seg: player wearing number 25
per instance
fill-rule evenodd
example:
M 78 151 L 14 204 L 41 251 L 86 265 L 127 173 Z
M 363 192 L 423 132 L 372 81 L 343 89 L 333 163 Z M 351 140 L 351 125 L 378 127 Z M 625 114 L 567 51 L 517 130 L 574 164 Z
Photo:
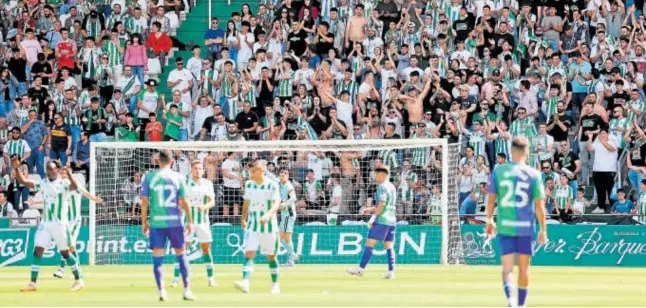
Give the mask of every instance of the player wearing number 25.
M 496 228 L 498 229 L 499 248 L 501 257 L 503 286 L 509 307 L 524 306 L 527 297 L 529 280 L 529 266 L 533 251 L 535 220 L 539 222 L 540 228 L 538 236 L 538 242 L 544 245 L 547 240 L 545 221 L 545 189 L 540 173 L 526 164 L 528 153 L 529 143 L 527 139 L 521 136 L 513 139 L 511 155 L 513 159 L 510 163 L 499 165 L 491 173 L 489 181 L 489 195 L 487 207 L 487 214 L 488 218 L 486 232 L 491 237 L 495 236 Z M 512 296 L 513 288 L 512 275 L 516 257 L 518 256 L 519 275 L 518 280 L 518 303 Z M 498 206 L 497 225 L 494 225 L 493 216 L 495 204 Z
M 158 288 L 160 301 L 167 301 L 167 293 L 163 285 L 162 270 L 165 249 L 168 239 L 176 254 L 185 289 L 183 296 L 184 300 L 194 300 L 189 287 L 189 279 L 188 262 L 184 254 L 184 245 L 185 241 L 180 208 L 184 213 L 186 220 L 186 234 L 190 234 L 192 227 L 192 216 L 185 198 L 186 192 L 185 179 L 178 173 L 169 168 L 173 163 L 172 153 L 168 150 L 162 150 L 159 154 L 159 161 L 160 169 L 151 171 L 146 175 L 141 187 L 141 220 L 144 234 L 149 235 L 149 245 L 153 252 L 153 271 Z M 150 207 L 150 222 L 147 214 Z

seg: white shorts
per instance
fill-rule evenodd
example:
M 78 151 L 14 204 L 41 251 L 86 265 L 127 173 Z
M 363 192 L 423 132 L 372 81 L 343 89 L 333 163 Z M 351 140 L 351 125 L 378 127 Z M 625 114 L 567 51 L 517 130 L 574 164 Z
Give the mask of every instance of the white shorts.
M 194 235 L 196 235 L 199 243 L 209 243 L 213 242 L 211 229 L 210 225 L 206 224 L 194 224 L 193 223 L 191 232 L 185 236 L 185 241 L 190 243 Z
M 68 226 L 68 247 L 76 246 L 77 239 L 81 229 L 82 224 L 79 220 L 79 222 L 71 223 Z
M 48 248 L 53 239 L 56 244 L 58 251 L 68 250 L 69 230 L 67 224 L 63 224 L 59 222 L 41 222 L 36 232 L 35 239 L 35 246 L 38 247 Z
M 278 251 L 279 243 L 279 238 L 278 233 L 262 233 L 256 232 L 246 231 L 244 235 L 244 243 L 245 251 L 258 251 L 259 248 L 262 255 L 277 255 Z

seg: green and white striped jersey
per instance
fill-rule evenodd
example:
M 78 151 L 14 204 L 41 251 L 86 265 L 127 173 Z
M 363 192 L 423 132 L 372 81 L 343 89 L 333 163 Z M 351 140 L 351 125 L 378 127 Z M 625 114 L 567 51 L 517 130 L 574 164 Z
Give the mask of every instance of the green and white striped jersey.
M 525 120 L 517 119 L 512 122 L 509 132 L 512 137 L 523 136 L 527 138 L 531 141 L 531 137 L 537 135 L 537 131 L 535 126 L 533 122 L 528 118 L 523 119 Z
M 639 221 L 646 221 L 646 192 L 640 192 L 639 199 L 638 197 L 637 204 L 639 217 Z
M 82 197 L 81 192 L 77 190 L 69 192 L 69 205 L 68 218 L 68 222 L 74 224 L 81 223 L 81 211 Z
M 613 135 L 619 143 L 618 146 L 620 148 L 626 148 L 626 142 L 624 136 L 624 134 L 630 125 L 630 121 L 625 117 L 620 119 L 616 118 L 609 120 L 609 134 Z
M 187 199 L 191 213 L 193 224 L 204 224 L 208 225 L 209 223 L 208 208 L 200 212 L 197 208 L 206 204 L 209 197 L 213 199 L 215 198 L 213 183 L 207 179 L 201 178 L 197 183 L 190 178 L 188 178 L 186 182 L 187 194 Z
M 79 58 L 83 65 L 83 70 L 82 77 L 90 79 L 94 79 L 97 73 L 97 69 L 100 64 L 100 59 L 102 52 L 100 48 L 94 47 L 90 48 L 82 47 L 79 53 Z
M 320 192 L 323 191 L 323 186 L 320 181 L 316 180 L 312 181 L 314 182 L 305 181 L 303 184 L 303 193 L 306 197 L 309 202 L 316 202 L 318 198 Z
M 628 107 L 632 106 L 635 109 L 641 111 L 642 113 L 646 110 L 646 106 L 643 101 L 639 100 L 635 101 L 631 100 L 626 103 L 627 116 L 628 120 L 632 123 L 633 119 L 637 117 L 637 114 Z
M 574 196 L 573 188 L 568 185 L 563 186 L 559 185 L 555 185 L 554 190 L 554 195 L 553 195 L 555 202 L 555 207 L 556 205 L 559 209 L 564 210 L 567 206 L 568 200 L 572 200 Z
M 43 195 L 43 222 L 59 222 L 64 224 L 68 224 L 69 214 L 69 209 L 70 193 L 69 189 L 70 185 L 70 181 L 59 177 L 53 181 L 51 181 L 46 177 L 39 182 L 41 183 L 35 182 L 35 189 L 41 191 Z
M 350 95 L 350 102 L 352 106 L 355 106 L 359 90 L 359 85 L 355 80 L 351 80 L 348 84 L 345 80 L 342 80 L 342 81 L 338 83 L 336 89 L 336 93 L 337 97 L 339 97 L 342 91 L 348 91 Z
M 394 150 L 388 149 L 384 149 L 386 150 L 380 150 L 378 153 L 378 157 L 383 160 L 383 164 L 388 166 L 391 172 L 395 171 L 399 166 L 399 161 L 397 158 L 397 154 Z
M 279 230 L 276 215 L 273 215 L 267 223 L 263 224 L 260 223 L 260 218 L 270 210 L 274 203 L 279 203 L 281 200 L 279 187 L 278 183 L 265 178 L 263 183 L 258 183 L 252 180 L 248 180 L 245 184 L 244 196 L 244 200 L 248 202 L 247 231 L 261 233 L 277 233 Z
M 414 191 L 413 187 L 407 184 L 402 183 L 399 187 L 398 189 L 398 193 L 400 197 L 400 201 L 406 202 L 410 202 L 414 200 Z
M 21 158 L 24 157 L 27 152 L 31 152 L 31 150 L 29 146 L 25 140 L 24 139 L 12 140 L 14 139 L 7 141 L 4 146 L 4 153 L 8 153 L 10 157 L 12 155 L 17 155 Z
M 108 56 L 108 64 L 112 67 L 122 64 L 123 60 L 123 56 L 119 50 L 119 46 L 115 42 L 111 41 L 105 41 L 103 45 L 103 51 L 102 49 L 103 54 L 109 55 Z
M 421 147 L 417 147 L 412 149 L 411 154 L 412 154 L 411 161 L 411 166 L 422 167 L 427 166 L 431 159 L 431 147 L 427 146 L 423 146 Z M 416 132 L 411 139 L 427 139 L 425 136 L 423 137 L 418 136 Z
M 486 157 L 486 150 L 485 148 L 487 139 L 482 131 L 477 131 L 479 132 L 468 133 L 469 137 L 469 144 L 474 150 L 474 154 L 476 157 L 482 155 Z
M 283 74 L 279 74 L 278 91 L 278 96 L 281 97 L 287 97 L 291 98 L 293 94 L 293 81 L 295 73 L 296 72 L 290 71 L 284 73 L 287 75 L 287 79 L 283 78 Z

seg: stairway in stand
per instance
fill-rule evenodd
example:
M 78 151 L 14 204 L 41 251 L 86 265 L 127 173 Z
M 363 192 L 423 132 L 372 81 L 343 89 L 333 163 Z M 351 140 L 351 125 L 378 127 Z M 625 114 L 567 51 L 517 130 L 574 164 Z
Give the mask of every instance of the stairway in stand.
M 176 31 L 176 38 L 187 45 L 190 42 L 198 45 L 202 47 L 202 55 L 204 58 L 206 54 L 204 46 L 204 35 L 210 24 L 208 20 L 208 8 L 209 2 L 206 0 L 197 0 L 196 6 L 192 8 L 190 13 L 186 14 L 186 19 L 182 21 L 180 26 Z M 162 64 L 164 68 L 162 73 L 157 76 L 151 76 L 159 81 L 157 89 L 160 94 L 165 95 L 167 101 L 171 101 L 171 90 L 166 86 L 166 82 L 168 75 L 175 67 L 175 57 L 182 57 L 185 64 L 192 55 L 192 51 L 177 50 L 177 48 L 173 48 L 170 57 L 168 57 L 166 65 Z M 245 2 L 239 1 L 232 1 L 230 6 L 228 0 L 211 0 L 212 12 L 212 17 L 217 17 L 220 21 L 220 28 L 224 30 L 226 26 L 227 21 L 231 19 L 231 12 L 240 11 L 241 5 Z

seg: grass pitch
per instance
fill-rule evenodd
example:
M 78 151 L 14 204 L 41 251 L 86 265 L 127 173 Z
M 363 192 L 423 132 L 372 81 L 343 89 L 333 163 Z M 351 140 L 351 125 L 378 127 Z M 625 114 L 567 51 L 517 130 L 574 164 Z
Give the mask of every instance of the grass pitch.
M 207 287 L 205 270 L 203 264 L 191 264 L 192 290 L 197 299 L 194 303 L 181 300 L 182 288 L 169 288 L 172 272 L 172 265 L 166 265 L 164 275 L 169 293 L 169 302 L 159 304 L 151 266 L 83 266 L 86 288 L 74 294 L 68 290 L 73 281 L 70 271 L 66 269 L 66 279 L 53 279 L 54 267 L 41 267 L 38 291 L 33 293 L 22 293 L 18 291 L 29 281 L 29 267 L 0 268 L 0 306 L 224 306 L 506 306 L 500 279 L 500 266 L 469 266 L 453 267 L 401 265 L 397 267 L 396 280 L 382 280 L 385 265 L 371 265 L 363 278 L 351 277 L 345 273 L 346 266 L 334 265 L 298 265 L 293 268 L 280 268 L 281 295 L 271 295 L 269 271 L 266 265 L 256 265 L 251 287 L 251 294 L 242 294 L 234 289 L 233 282 L 241 278 L 241 265 L 216 265 L 215 276 L 218 286 L 211 288 Z M 646 269 L 632 268 L 534 267 L 528 302 L 529 306 L 646 306 Z

